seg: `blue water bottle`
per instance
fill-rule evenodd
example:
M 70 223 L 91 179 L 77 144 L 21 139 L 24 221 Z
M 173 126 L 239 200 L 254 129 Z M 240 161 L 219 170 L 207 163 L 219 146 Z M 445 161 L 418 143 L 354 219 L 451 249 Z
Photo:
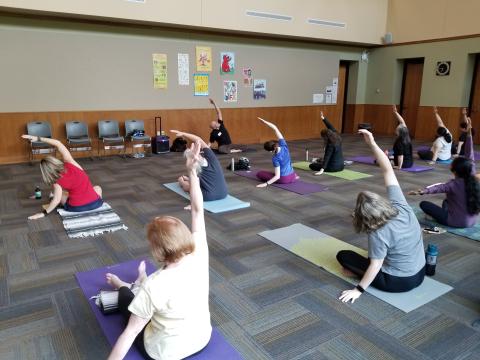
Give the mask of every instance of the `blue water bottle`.
M 34 196 L 35 194 L 35 199 L 41 199 L 42 197 L 42 193 L 40 187 L 37 186 L 35 189 Z
M 438 250 L 437 246 L 433 244 L 429 244 L 427 248 L 426 255 L 426 275 L 431 276 L 435 275 L 436 266 L 438 254 Z

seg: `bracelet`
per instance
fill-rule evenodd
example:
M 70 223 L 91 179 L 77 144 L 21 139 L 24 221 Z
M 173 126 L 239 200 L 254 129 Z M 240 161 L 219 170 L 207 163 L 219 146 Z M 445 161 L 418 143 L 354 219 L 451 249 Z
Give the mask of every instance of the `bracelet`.
M 355 288 L 363 294 L 365 291 L 365 290 L 362 286 L 358 284 Z
M 49 214 L 46 209 L 42 209 L 42 213 L 46 216 Z

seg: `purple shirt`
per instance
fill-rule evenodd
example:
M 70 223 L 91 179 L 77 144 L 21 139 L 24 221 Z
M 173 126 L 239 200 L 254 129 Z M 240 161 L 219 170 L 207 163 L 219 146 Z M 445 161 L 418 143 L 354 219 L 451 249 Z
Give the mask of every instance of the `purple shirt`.
M 446 197 L 448 205 L 448 215 L 447 222 L 449 226 L 464 228 L 474 226 L 478 218 L 478 214 L 469 214 L 467 208 L 467 202 L 465 186 L 465 181 L 461 178 L 455 178 L 446 183 L 432 185 L 426 188 L 423 192 L 425 194 L 446 193 Z M 475 167 L 473 147 L 473 141 L 471 136 L 467 136 L 464 146 L 465 150 L 465 157 L 471 159 L 473 163 L 472 170 L 473 176 L 475 173 Z

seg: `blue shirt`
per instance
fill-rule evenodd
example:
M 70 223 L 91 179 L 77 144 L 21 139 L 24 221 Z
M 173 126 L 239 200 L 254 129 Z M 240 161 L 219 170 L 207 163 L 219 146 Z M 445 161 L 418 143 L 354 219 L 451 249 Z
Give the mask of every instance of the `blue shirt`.
M 281 150 L 272 157 L 272 162 L 274 167 L 280 167 L 280 176 L 287 176 L 293 173 L 293 169 L 291 165 L 291 161 L 289 152 L 288 147 L 286 142 L 283 138 L 279 140 L 278 145 Z

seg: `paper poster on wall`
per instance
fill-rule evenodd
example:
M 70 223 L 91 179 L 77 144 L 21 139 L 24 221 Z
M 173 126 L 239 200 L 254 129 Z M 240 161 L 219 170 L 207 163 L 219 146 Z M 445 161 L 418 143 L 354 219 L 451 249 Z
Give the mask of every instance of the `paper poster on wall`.
M 228 80 L 224 81 L 224 102 L 237 102 L 237 81 L 233 81 Z
M 184 54 L 178 53 L 178 84 L 181 85 L 185 85 L 183 86 L 189 85 L 189 54 Z
M 324 94 L 320 93 L 318 94 L 313 94 L 313 103 L 316 104 L 323 103 L 324 101 Z
M 196 46 L 196 70 L 204 72 L 205 71 L 212 71 L 212 54 L 211 47 Z
M 332 104 L 332 96 L 331 94 L 327 94 L 325 97 L 326 101 L 324 102 L 327 104 Z
M 252 87 L 253 85 L 253 76 L 252 69 L 250 68 L 243 68 L 243 83 L 245 87 Z
M 266 80 L 262 79 L 254 79 L 253 94 L 253 96 L 254 100 L 265 99 L 266 99 Z
M 220 63 L 221 61 L 220 72 L 222 74 L 233 74 L 235 69 L 235 54 L 232 52 L 221 52 L 220 55 Z
M 167 54 L 152 54 L 153 62 L 154 85 L 154 89 L 167 89 L 168 80 L 167 77 Z
M 194 95 L 197 96 L 208 96 L 209 94 L 209 74 L 203 73 L 197 73 L 193 75 L 194 81 Z

